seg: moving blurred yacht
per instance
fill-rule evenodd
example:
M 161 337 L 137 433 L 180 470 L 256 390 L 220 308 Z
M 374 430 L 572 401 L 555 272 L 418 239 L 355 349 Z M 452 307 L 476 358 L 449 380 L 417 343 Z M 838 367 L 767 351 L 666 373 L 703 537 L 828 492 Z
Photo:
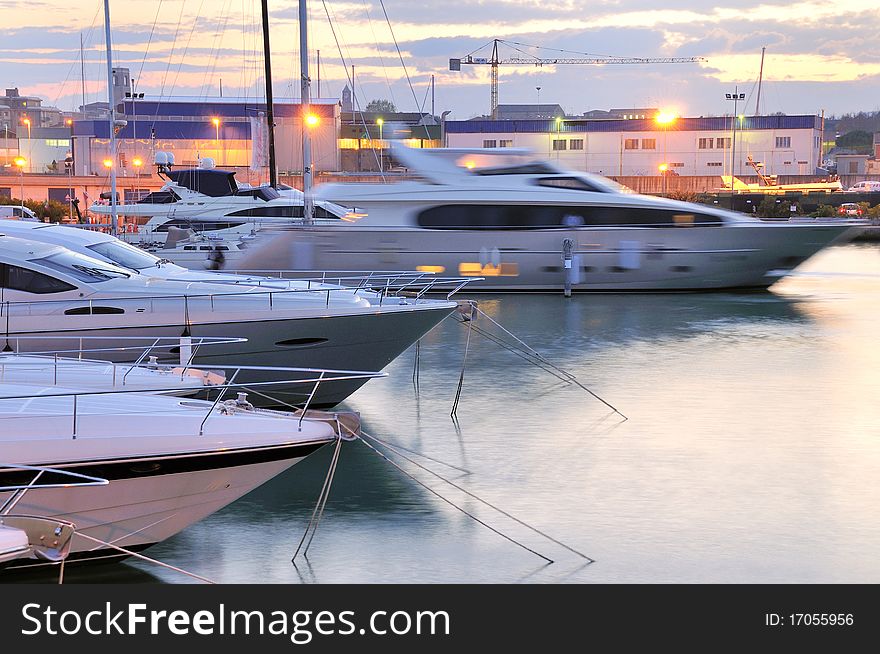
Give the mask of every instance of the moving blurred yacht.
M 352 269 L 418 269 L 485 278 L 468 288 L 472 291 L 545 291 L 562 289 L 568 281 L 575 291 L 656 291 L 761 289 L 769 286 L 823 248 L 843 238 L 852 225 L 839 221 L 766 222 L 754 217 L 713 207 L 636 194 L 604 177 L 580 172 L 567 172 L 523 149 L 417 149 L 395 146 L 394 155 L 419 180 L 388 184 L 327 184 L 315 188 L 318 198 L 358 210 L 357 222 L 289 230 L 261 248 L 252 248 L 239 262 L 239 269 L 270 268 L 288 269 L 332 267 L 342 260 Z

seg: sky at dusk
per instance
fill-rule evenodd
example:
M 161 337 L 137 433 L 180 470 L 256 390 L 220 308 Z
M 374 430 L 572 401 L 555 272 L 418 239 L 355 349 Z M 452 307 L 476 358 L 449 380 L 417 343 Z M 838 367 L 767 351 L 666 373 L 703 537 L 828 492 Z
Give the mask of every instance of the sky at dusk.
M 321 50 L 321 96 L 339 98 L 349 66 L 355 65 L 360 106 L 375 98 L 391 99 L 400 111 L 430 110 L 429 80 L 436 76 L 436 112 L 451 110 L 450 119 L 465 119 L 489 112 L 489 66 L 463 66 L 461 72 L 448 71 L 449 57 L 490 56 L 490 48 L 480 48 L 496 38 L 516 43 L 515 49 L 502 45 L 501 56 L 578 57 L 560 50 L 599 56 L 644 57 L 705 57 L 701 64 L 500 66 L 500 102 L 505 103 L 557 102 L 570 114 L 615 107 L 657 107 L 685 116 L 720 115 L 733 109 L 723 95 L 737 86 L 748 95 L 747 112 L 754 112 L 761 48 L 767 46 L 760 112 L 837 114 L 880 109 L 880 0 L 690 0 L 661 3 L 651 0 L 473 0 L 469 2 L 421 2 L 414 0 L 383 0 L 391 29 L 379 0 L 309 0 L 309 31 L 315 83 L 314 50 Z M 221 78 L 224 96 L 263 97 L 259 0 L 110 0 L 114 64 L 130 67 L 138 91 L 153 95 L 217 96 Z M 82 103 L 80 36 L 84 37 L 86 101 L 106 100 L 102 1 L 94 0 L 0 0 L 3 27 L 0 42 L 0 76 L 5 86 L 45 98 L 45 104 L 71 110 Z M 277 97 L 299 97 L 297 0 L 269 0 L 274 88 Z M 395 38 L 402 54 L 406 73 L 395 48 Z

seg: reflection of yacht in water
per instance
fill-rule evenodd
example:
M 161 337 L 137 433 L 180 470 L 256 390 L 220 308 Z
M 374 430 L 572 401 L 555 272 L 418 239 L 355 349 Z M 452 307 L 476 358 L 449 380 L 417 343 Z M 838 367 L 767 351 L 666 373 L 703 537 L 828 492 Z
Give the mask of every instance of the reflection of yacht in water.
M 303 220 L 303 194 L 293 189 L 285 188 L 281 192 L 267 185 L 252 186 L 235 182 L 235 172 L 215 169 L 211 159 L 203 159 L 199 168 L 174 170 L 173 153 L 158 152 L 156 156 L 157 173 L 167 181 L 162 188 L 135 202 L 117 205 L 118 214 L 133 218 L 148 219 L 135 235 L 129 235 L 128 239 L 141 244 L 164 245 L 170 227 L 198 232 L 212 232 L 212 236 L 231 239 L 254 232 L 262 227 L 284 225 Z M 348 214 L 348 210 L 328 202 L 317 202 L 315 208 L 315 218 L 318 222 L 339 220 Z M 89 209 L 95 214 L 108 216 L 112 213 L 110 205 L 96 204 Z
M 295 229 L 242 257 L 240 268 L 316 268 L 345 266 L 350 269 L 418 269 L 485 277 L 470 290 L 562 290 L 567 275 L 575 290 L 637 291 L 765 288 L 842 235 L 849 227 L 842 222 L 772 223 L 723 209 L 631 193 L 602 176 L 561 170 L 523 149 L 411 149 L 398 147 L 394 156 L 423 180 L 393 184 L 328 184 L 319 188 L 318 197 L 366 212 L 356 223 Z M 564 259 L 570 246 L 570 262 Z

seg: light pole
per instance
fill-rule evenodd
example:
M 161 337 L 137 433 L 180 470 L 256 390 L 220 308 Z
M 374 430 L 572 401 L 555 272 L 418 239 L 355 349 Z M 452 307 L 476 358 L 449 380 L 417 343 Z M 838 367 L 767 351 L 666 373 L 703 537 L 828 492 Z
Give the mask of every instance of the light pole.
M 32 151 L 31 128 L 31 121 L 29 117 L 24 117 L 23 122 L 27 128 L 29 145 L 28 143 L 29 155 L 29 160 L 31 160 L 28 165 L 29 165 L 29 172 L 33 172 L 32 167 Z
M 383 149 L 383 136 L 382 136 L 384 120 L 381 118 L 379 118 L 375 121 L 379 128 L 379 152 L 380 174 L 384 174 Z
M 220 119 L 217 117 L 212 117 L 211 121 L 215 128 L 215 144 L 218 157 L 218 161 L 220 158 L 220 146 L 219 135 Z
M 24 203 L 23 180 L 23 169 L 27 161 L 23 157 L 19 156 L 14 159 L 15 165 L 19 168 L 20 180 L 20 198 L 22 210 L 22 219 L 24 216 Z
M 663 161 L 660 166 L 659 169 L 663 178 L 662 184 L 663 194 L 666 195 L 668 191 L 668 180 L 669 166 L 667 150 L 667 135 L 669 126 L 675 122 L 676 118 L 675 114 L 660 112 L 655 118 L 655 122 L 662 127 L 664 136 L 663 143 Z
M 559 140 L 560 142 L 560 135 L 561 125 L 563 121 L 562 117 L 557 116 L 555 119 L 556 131 L 556 137 L 557 135 L 556 144 L 556 152 L 557 162 L 559 159 L 560 145 Z
M 731 167 L 730 171 L 731 175 L 730 188 L 731 197 L 730 198 L 730 209 L 733 210 L 734 204 L 734 181 L 735 169 L 736 121 L 738 115 L 737 108 L 738 102 L 745 99 L 745 93 L 738 92 L 738 87 L 735 87 L 735 92 L 732 94 L 726 92 L 725 99 L 734 101 L 734 112 L 732 118 L 732 132 L 731 155 Z
M 133 160 L 132 163 L 136 171 L 136 178 L 135 191 L 136 201 L 140 199 L 139 183 L 140 169 L 143 164 L 143 160 L 139 157 L 136 156 Z

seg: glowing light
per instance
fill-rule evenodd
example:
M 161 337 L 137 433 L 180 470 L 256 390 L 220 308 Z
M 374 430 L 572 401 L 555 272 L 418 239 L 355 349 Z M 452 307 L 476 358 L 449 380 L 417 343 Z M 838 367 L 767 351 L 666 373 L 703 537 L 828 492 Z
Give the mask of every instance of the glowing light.
M 465 163 L 465 167 L 470 170 L 471 168 L 472 170 L 475 166 L 475 163 L 472 161 L 468 161 L 466 162 Z
M 71 119 L 67 119 L 66 122 L 67 125 L 70 126 L 73 124 L 73 120 Z
M 103 160 L 103 166 L 109 169 L 112 168 L 113 164 L 113 160 L 108 158 L 108 159 Z
M 662 172 L 666 172 L 668 169 L 668 165 L 665 163 L 659 165 L 659 170 Z
M 306 123 L 309 127 L 313 127 L 319 124 L 320 120 L 318 116 L 313 114 L 309 114 L 306 118 Z
M 29 118 L 25 117 L 23 120 L 23 124 L 24 124 L 29 127 L 31 124 L 31 122 Z
M 435 273 L 439 274 L 445 272 L 445 267 L 440 265 L 421 265 L 416 267 L 416 270 L 420 272 Z
M 215 117 L 211 119 L 212 124 L 216 127 L 219 127 L 220 123 L 220 119 L 216 117 Z
M 133 159 L 132 164 L 136 167 L 141 167 L 143 164 L 143 160 L 140 158 L 137 158 L 137 157 Z
M 382 118 L 378 118 L 375 123 L 381 127 L 384 123 L 384 121 Z
M 27 161 L 22 157 L 16 157 L 14 160 L 15 165 L 20 168 L 22 168 L 26 165 Z
M 508 263 L 501 263 L 498 267 L 491 264 L 483 266 L 477 262 L 463 262 L 459 264 L 459 275 L 464 276 L 477 276 L 488 277 L 509 276 L 513 277 L 518 276 L 518 264 L 514 262 Z
M 674 123 L 677 118 L 675 114 L 668 112 L 659 112 L 655 117 L 655 122 L 660 125 L 668 125 Z

